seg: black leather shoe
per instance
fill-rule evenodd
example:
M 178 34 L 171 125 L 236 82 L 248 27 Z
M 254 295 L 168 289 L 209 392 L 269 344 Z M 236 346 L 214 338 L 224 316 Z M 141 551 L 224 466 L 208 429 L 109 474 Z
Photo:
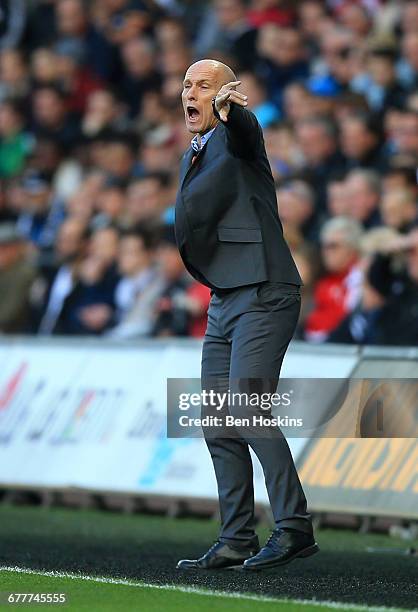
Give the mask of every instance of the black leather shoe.
M 297 558 L 304 558 L 312 555 L 319 551 L 319 547 L 312 535 L 301 531 L 292 530 L 284 528 L 280 528 L 273 531 L 268 541 L 258 554 L 249 559 L 244 562 L 243 569 L 248 571 L 253 570 L 257 571 L 287 564 Z
M 231 547 L 228 544 L 216 541 L 213 545 L 201 558 L 195 560 L 181 559 L 177 564 L 177 569 L 190 570 L 201 570 L 230 569 L 242 569 L 244 561 L 256 555 L 259 551 L 258 547 L 253 549 L 245 548 L 240 549 Z

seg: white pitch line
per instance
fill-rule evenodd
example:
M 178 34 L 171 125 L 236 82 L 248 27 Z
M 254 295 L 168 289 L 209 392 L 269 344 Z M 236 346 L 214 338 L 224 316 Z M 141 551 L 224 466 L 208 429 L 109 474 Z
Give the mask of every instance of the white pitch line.
M 47 577 L 79 580 L 141 588 L 147 588 L 177 591 L 205 596 L 252 600 L 260 602 L 265 602 L 316 606 L 327 606 L 334 609 L 343 610 L 355 610 L 359 612 L 399 612 L 406 609 L 397 608 L 382 606 L 368 606 L 364 605 L 327 601 L 311 600 L 276 598 L 248 593 L 216 591 L 180 585 L 163 584 L 164 585 L 141 582 L 136 582 L 124 579 L 94 576 L 56 571 L 45 571 L 19 567 L 7 566 L 0 566 L 0 571 L 38 575 Z

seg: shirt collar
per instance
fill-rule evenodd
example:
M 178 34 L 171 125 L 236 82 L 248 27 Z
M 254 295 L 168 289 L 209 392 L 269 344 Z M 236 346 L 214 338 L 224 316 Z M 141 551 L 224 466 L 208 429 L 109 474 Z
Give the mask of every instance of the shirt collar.
M 191 141 L 191 145 L 193 149 L 197 152 L 201 150 L 215 130 L 216 125 L 213 129 L 208 132 L 207 132 L 201 136 L 201 141 L 199 146 L 198 138 L 198 134 L 195 135 Z

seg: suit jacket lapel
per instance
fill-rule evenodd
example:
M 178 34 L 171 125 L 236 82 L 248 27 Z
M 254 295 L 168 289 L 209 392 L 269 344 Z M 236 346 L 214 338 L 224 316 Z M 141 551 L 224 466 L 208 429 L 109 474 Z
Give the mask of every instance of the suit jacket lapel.
M 197 168 L 197 162 L 193 166 L 191 162 L 193 156 L 195 153 L 194 149 L 190 146 L 189 150 L 184 155 L 181 167 L 180 176 L 180 189 L 181 189 L 186 178 L 191 170 Z M 206 153 L 205 149 L 210 148 L 215 146 L 215 142 L 220 136 L 220 130 L 218 125 L 214 132 L 209 139 L 205 144 L 203 148 L 199 154 L 199 157 Z
M 194 152 L 193 148 L 191 147 L 190 147 L 183 157 L 182 164 L 181 162 L 180 177 L 180 188 L 181 188 L 188 172 L 188 171 L 192 165 L 191 162 Z

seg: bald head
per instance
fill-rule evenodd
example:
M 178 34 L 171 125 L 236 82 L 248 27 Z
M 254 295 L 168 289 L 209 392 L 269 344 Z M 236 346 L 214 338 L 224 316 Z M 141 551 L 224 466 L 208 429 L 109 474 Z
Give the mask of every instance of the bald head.
M 215 97 L 223 85 L 238 80 L 230 67 L 219 61 L 211 59 L 203 59 L 192 64 L 186 72 L 184 79 L 182 97 L 183 106 L 185 114 L 186 126 L 190 132 L 203 134 L 216 126 L 218 121 L 213 113 L 212 106 L 212 98 Z
M 236 76 L 232 69 L 227 65 L 217 60 L 208 59 L 204 59 L 196 62 L 189 67 L 186 74 L 191 70 L 205 71 L 210 70 L 218 80 L 219 87 L 222 87 L 223 85 L 237 80 Z

